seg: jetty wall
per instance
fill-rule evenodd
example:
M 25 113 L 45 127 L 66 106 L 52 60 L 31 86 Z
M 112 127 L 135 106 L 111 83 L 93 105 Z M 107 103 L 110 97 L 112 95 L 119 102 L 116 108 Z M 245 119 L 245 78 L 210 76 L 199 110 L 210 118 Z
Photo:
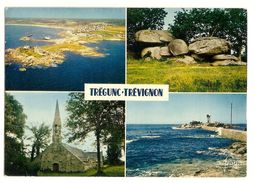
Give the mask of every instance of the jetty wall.
M 202 128 L 206 130 L 213 131 L 217 132 L 218 134 L 219 135 L 225 138 L 229 138 L 232 139 L 246 142 L 247 140 L 247 132 L 245 131 L 230 129 L 220 128 L 216 127 L 202 126 Z

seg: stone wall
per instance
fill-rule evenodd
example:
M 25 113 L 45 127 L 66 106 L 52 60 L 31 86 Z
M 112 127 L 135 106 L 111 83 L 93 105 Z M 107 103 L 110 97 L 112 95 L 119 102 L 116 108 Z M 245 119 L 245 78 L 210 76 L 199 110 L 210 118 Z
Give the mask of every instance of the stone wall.
M 62 172 L 83 172 L 90 168 L 94 167 L 96 166 L 96 162 L 90 162 L 89 159 L 87 163 L 85 163 L 83 162 L 76 157 L 60 144 L 50 144 L 52 145 L 48 147 L 46 151 L 43 152 L 41 159 L 41 170 L 44 171 L 53 171 L 53 164 L 56 163 L 59 165 L 59 171 Z
M 203 126 L 201 127 L 206 130 L 218 132 L 219 135 L 225 138 L 229 138 L 232 139 L 246 142 L 247 140 L 247 132 L 245 131 L 230 129 L 219 128 L 215 127 Z
M 225 129 L 221 128 L 220 130 L 219 128 L 219 134 L 223 137 L 233 139 L 242 141 L 246 142 L 247 140 L 247 132 L 245 131 L 237 130 L 229 129 Z

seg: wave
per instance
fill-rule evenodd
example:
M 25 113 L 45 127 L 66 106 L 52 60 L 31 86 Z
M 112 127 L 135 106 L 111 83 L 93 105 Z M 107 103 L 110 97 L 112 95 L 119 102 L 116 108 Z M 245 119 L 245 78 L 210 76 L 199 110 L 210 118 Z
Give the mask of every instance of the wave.
M 131 143 L 138 140 L 139 139 L 135 139 L 131 140 L 126 140 L 126 144 Z
M 217 150 L 217 148 L 212 147 L 208 147 L 208 150 Z
M 160 138 L 160 136 L 143 136 L 140 138 L 145 138 L 149 139 Z
M 175 127 L 171 127 L 172 130 L 192 130 L 194 128 L 185 128 Z
M 161 137 L 159 136 L 158 136 L 154 135 L 156 136 L 150 135 L 151 136 L 147 135 L 149 136 L 141 136 L 140 138 L 136 139 L 126 140 L 126 144 L 128 144 L 139 140 L 140 139 L 152 139 Z
M 199 154 L 203 154 L 207 151 L 201 151 L 197 150 L 196 153 Z
M 178 136 L 181 138 L 192 138 L 196 139 L 199 138 L 197 139 L 202 138 L 219 138 L 219 136 L 217 135 L 188 135 L 186 136 Z
M 174 130 L 178 130 L 183 128 L 175 127 L 170 127 Z

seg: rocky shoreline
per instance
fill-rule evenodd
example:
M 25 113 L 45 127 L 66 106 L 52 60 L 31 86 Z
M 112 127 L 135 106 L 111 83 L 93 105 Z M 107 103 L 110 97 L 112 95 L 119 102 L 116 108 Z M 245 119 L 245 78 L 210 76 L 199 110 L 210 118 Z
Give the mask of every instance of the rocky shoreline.
M 210 166 L 208 167 L 203 167 L 198 171 L 194 173 L 194 176 L 205 177 L 245 177 L 246 175 L 246 171 L 247 151 L 247 147 L 246 142 L 235 142 L 226 148 L 216 149 L 212 150 L 217 151 L 225 155 L 226 155 L 226 159 L 219 161 L 217 161 Z
M 124 28 L 120 26 L 115 26 L 110 24 L 104 23 L 90 23 L 85 25 L 70 27 L 64 27 L 44 25 L 38 24 L 28 26 L 48 27 L 53 28 L 60 28 L 65 30 L 57 34 L 62 37 L 57 39 L 52 39 L 47 36 L 41 39 L 37 39 L 33 38 L 33 35 L 24 36 L 19 39 L 22 41 L 27 42 L 31 41 L 36 42 L 48 42 L 53 44 L 42 46 L 38 46 L 32 47 L 27 45 L 22 47 L 13 48 L 5 50 L 5 63 L 8 65 L 15 63 L 20 65 L 24 68 L 31 67 L 54 67 L 63 62 L 65 58 L 65 52 L 72 52 L 83 56 L 102 57 L 106 55 L 99 52 L 97 48 L 91 47 L 84 44 L 88 43 L 92 43 L 104 40 L 120 41 L 124 40 Z M 19 24 L 21 26 L 25 24 Z
M 179 127 L 177 128 L 182 129 L 192 129 L 197 128 L 210 127 L 225 128 L 227 129 L 231 128 L 231 125 L 218 122 L 209 123 L 205 123 L 198 121 L 192 121 L 189 123 L 187 123 L 179 125 Z
M 171 163 L 163 164 L 155 166 L 149 171 L 144 171 L 141 176 L 153 176 L 158 177 L 156 176 L 181 177 L 245 177 L 247 168 L 246 167 L 246 143 L 240 142 L 235 142 L 228 147 L 219 149 L 207 149 L 210 151 L 215 151 L 221 154 L 226 156 L 226 158 L 222 160 L 215 161 L 197 160 L 193 160 L 191 164 L 184 161 L 182 163 Z

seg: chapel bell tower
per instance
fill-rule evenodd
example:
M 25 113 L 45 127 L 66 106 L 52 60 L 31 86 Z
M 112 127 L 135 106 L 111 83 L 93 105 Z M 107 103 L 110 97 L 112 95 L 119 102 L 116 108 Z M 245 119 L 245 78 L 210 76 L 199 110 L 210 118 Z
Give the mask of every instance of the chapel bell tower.
M 52 142 L 55 143 L 61 143 L 61 121 L 60 114 L 59 110 L 58 101 L 56 103 L 55 115 L 53 124 L 53 128 L 51 129 L 53 129 Z

